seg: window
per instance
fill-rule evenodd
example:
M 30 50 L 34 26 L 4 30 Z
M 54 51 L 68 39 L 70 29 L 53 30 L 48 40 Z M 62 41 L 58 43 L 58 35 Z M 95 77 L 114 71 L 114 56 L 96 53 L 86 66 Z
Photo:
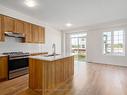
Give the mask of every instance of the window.
M 123 30 L 119 30 L 119 31 L 105 32 L 103 34 L 103 43 L 104 41 L 103 52 L 104 54 L 115 55 L 125 55 L 125 49 L 124 45 L 125 47 L 124 35 L 124 31 Z

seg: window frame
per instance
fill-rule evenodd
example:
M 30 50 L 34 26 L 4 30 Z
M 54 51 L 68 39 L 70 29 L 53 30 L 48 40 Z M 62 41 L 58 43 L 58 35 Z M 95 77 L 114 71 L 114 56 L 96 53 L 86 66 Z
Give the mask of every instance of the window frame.
M 125 42 L 126 44 L 125 39 L 125 31 L 122 29 L 118 29 L 116 30 L 104 31 L 102 34 L 102 40 L 103 42 L 102 46 L 103 44 L 103 49 L 101 50 L 103 50 L 102 53 L 103 51 L 103 55 L 112 56 L 125 56 L 126 54 L 125 50 L 126 52 L 125 48 L 126 50 L 125 46 Z M 114 32 L 117 31 L 123 31 L 123 53 L 119 54 L 121 53 L 115 54 L 113 50 L 115 49 L 113 49 L 114 41 Z M 104 33 L 106 32 L 111 32 L 111 52 L 109 53 L 104 52 L 105 48 L 104 47 L 105 42 L 104 44 Z

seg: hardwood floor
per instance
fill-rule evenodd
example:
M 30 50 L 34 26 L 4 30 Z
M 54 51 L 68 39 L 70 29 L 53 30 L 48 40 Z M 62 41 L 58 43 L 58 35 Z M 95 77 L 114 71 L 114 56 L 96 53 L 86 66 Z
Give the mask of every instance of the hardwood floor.
M 72 82 L 69 82 L 65 85 L 59 89 L 55 90 L 57 91 L 52 94 L 53 95 L 127 95 L 127 67 L 114 66 L 110 65 L 106 65 L 90 63 L 76 63 L 75 66 L 75 74 Z M 27 75 L 11 80 L 0 83 L 0 95 L 40 95 L 36 93 L 31 91 L 32 90 L 28 89 L 28 75 Z

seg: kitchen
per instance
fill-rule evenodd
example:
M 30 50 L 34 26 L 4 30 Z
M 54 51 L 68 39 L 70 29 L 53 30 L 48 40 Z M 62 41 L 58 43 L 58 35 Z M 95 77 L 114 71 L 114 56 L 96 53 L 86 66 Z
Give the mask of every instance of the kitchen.
M 27 73 L 31 73 L 30 75 L 29 82 L 30 80 L 29 88 L 35 90 L 38 88 L 33 87 L 32 84 L 36 84 L 36 81 L 31 81 L 31 79 L 34 79 L 34 76 L 30 76 L 33 75 L 31 70 L 29 67 L 33 68 L 36 66 L 32 67 L 31 66 L 30 64 L 32 64 L 30 60 L 35 59 L 36 56 L 38 60 L 39 56 L 42 60 L 49 60 L 50 63 L 51 59 L 54 60 L 53 62 L 56 60 L 60 60 L 64 59 L 65 62 L 69 61 L 68 60 L 68 58 L 73 58 L 73 56 L 67 55 L 61 55 L 60 50 L 61 52 L 60 48 L 58 51 L 58 47 L 62 47 L 60 46 L 57 47 L 57 42 L 59 46 L 59 42 L 57 40 L 61 37 L 57 37 L 56 41 L 54 41 L 54 39 L 48 43 L 48 48 L 46 48 L 46 39 L 47 33 L 45 27 L 31 23 L 27 22 L 23 20 L 17 19 L 10 16 L 5 15 L 1 14 L 0 17 L 0 29 L 1 29 L 0 33 L 1 43 L 0 41 L 1 46 L 0 62 L 0 81 L 2 82 L 10 80 L 13 80 L 17 78 L 29 74 Z M 61 80 L 61 82 L 57 84 L 59 84 L 63 83 L 66 79 L 67 81 L 69 77 L 73 76 L 73 68 L 70 72 L 69 74 L 67 71 L 66 74 L 68 73 L 68 78 L 64 73 L 66 71 L 64 65 L 60 65 L 62 66 L 61 69 L 63 69 L 63 77 L 64 77 L 66 76 L 65 80 Z M 69 67 L 70 67 L 73 62 L 73 59 L 69 60 L 70 64 Z M 39 93 L 41 91 L 34 91 Z M 35 72 L 37 72 L 38 69 L 34 71 Z M 40 73 L 43 69 L 39 71 Z M 39 76 L 37 79 L 39 80 Z M 68 67 L 68 70 L 69 72 L 69 68 Z M 58 70 L 56 73 L 59 72 Z M 51 81 L 50 79 L 49 83 Z M 45 80 L 44 84 L 46 82 Z M 58 32 L 57 34 L 59 35 Z M 44 57 L 44 59 L 42 58 L 43 57 Z M 50 46 L 49 44 L 50 42 Z M 54 77 L 56 77 L 55 75 Z M 54 79 L 53 77 L 52 79 Z M 37 85 L 36 87 L 38 87 Z M 44 95 L 46 94 L 42 94 Z M 41 80 L 40 81 L 41 83 Z M 42 93 L 42 90 L 41 92 Z
M 1 41 L 7 41 L 9 44 L 12 40 L 12 43 L 15 43 L 11 45 L 14 45 L 15 46 L 16 40 L 17 42 L 18 43 L 35 43 L 40 44 L 45 42 L 45 29 L 42 27 L 32 24 L 16 19 L 3 15 L 0 16 L 1 18 Z M 22 51 L 20 52 L 21 51 L 17 52 L 14 50 L 14 49 L 13 47 L 13 51 L 15 51 L 15 52 L 4 52 L 1 54 L 9 56 L 8 61 L 10 64 L 8 67 L 9 69 L 10 67 L 10 72 L 14 70 L 18 69 L 18 67 L 19 65 L 19 68 L 24 67 L 28 66 L 28 61 L 27 57 L 30 55 L 34 55 L 43 54 L 43 53 L 45 54 L 46 52 L 29 53 L 28 50 L 26 53 Z M 13 67 L 11 66 L 10 66 L 11 64 L 14 65 Z M 23 67 L 22 64 L 22 63 L 24 63 Z M 16 65 L 17 64 L 18 62 L 18 65 Z M 14 62 L 15 64 L 13 64 Z M 20 60 L 21 59 L 23 60 Z M 21 67 L 20 66 L 21 64 Z M 10 80 L 10 77 L 9 78 Z

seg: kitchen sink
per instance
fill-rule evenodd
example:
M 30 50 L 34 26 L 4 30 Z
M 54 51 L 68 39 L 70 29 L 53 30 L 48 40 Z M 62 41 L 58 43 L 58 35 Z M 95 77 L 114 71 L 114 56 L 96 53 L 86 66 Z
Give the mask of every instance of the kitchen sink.
M 48 57 L 57 56 L 61 54 L 47 54 L 49 55 L 44 55 L 44 57 Z

